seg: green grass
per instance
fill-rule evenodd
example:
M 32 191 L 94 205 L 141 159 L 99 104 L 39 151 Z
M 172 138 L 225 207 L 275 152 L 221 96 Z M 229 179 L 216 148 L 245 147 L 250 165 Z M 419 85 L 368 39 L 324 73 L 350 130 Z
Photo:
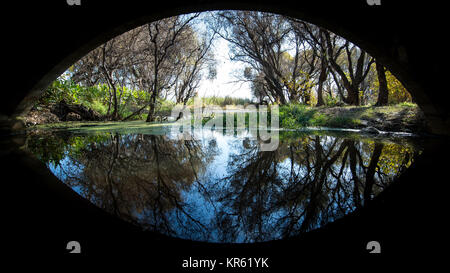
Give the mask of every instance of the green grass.
M 414 111 L 418 109 L 417 105 L 412 103 L 402 103 L 400 104 L 379 107 L 373 106 L 356 106 L 334 107 L 312 107 L 303 105 L 293 104 L 280 106 L 280 127 L 291 129 L 295 129 L 305 127 L 324 127 L 347 128 L 360 128 L 363 124 L 362 120 L 368 120 L 381 119 L 394 116 L 399 113 L 409 112 L 409 117 L 414 116 Z
M 342 116 L 336 116 L 338 117 L 334 117 L 328 118 L 328 119 L 326 123 L 322 125 L 317 125 L 320 126 L 341 128 L 350 128 L 357 127 L 362 124 L 361 123 L 360 119 L 350 117 Z
M 403 102 L 398 104 L 396 105 L 398 106 L 403 107 L 407 107 L 416 108 L 419 106 L 417 104 L 410 102 Z
M 403 103 L 401 104 L 380 107 L 370 106 L 320 107 L 313 107 L 297 104 L 292 104 L 284 105 L 279 107 L 279 126 L 283 129 L 299 129 L 307 127 L 353 128 L 363 128 L 368 121 L 372 123 L 394 118 L 400 119 L 403 124 L 413 121 L 417 117 L 418 109 L 417 105 L 409 103 Z M 161 127 L 165 130 L 175 123 L 169 122 L 156 122 L 148 123 L 142 120 L 137 121 L 117 122 L 64 122 L 34 126 L 30 129 L 53 130 L 57 130 L 61 129 L 86 132 L 91 131 L 119 131 L 124 132 L 144 130 L 162 130 Z M 245 127 L 249 126 L 248 118 L 249 114 L 245 112 Z M 201 125 L 205 125 L 212 117 L 204 117 Z M 234 123 L 236 128 L 238 118 L 234 116 Z M 223 127 L 226 127 L 226 114 L 223 121 Z M 193 119 L 192 124 L 194 125 Z
M 314 107 L 297 104 L 293 104 L 283 105 L 279 107 L 279 123 L 280 128 L 289 129 L 298 129 L 306 127 L 320 127 L 343 128 L 363 128 L 368 121 L 372 122 L 382 121 L 386 119 L 401 116 L 403 121 L 407 122 L 416 117 L 418 107 L 415 104 L 407 103 L 378 107 L 376 106 L 356 106 L 334 107 Z M 206 116 L 202 121 L 203 125 L 212 118 Z M 248 112 L 245 115 L 245 124 L 248 128 Z M 235 119 L 235 127 L 236 125 L 236 117 Z M 224 120 L 224 126 L 226 124 Z

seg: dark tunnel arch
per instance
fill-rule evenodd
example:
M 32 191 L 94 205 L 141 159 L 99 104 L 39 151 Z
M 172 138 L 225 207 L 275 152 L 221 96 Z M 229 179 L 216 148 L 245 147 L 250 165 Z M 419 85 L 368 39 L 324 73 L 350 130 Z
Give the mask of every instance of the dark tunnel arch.
M 135 231 L 123 222 L 109 216 L 105 212 L 89 203 L 63 184 L 40 162 L 22 151 L 16 151 L 11 147 L 24 145 L 20 136 L 2 147 L 0 155 L 4 175 L 9 177 L 3 181 L 3 216 L 6 229 L 3 247 L 24 257 L 65 253 L 68 240 L 79 239 L 84 253 L 93 254 L 102 253 L 110 257 L 133 255 L 133 263 L 142 263 L 179 269 L 177 257 L 192 255 L 230 257 L 241 255 L 269 256 L 276 266 L 298 268 L 300 264 L 324 265 L 314 262 L 319 257 L 359 257 L 360 253 L 366 254 L 366 242 L 380 239 L 383 253 L 399 258 L 399 253 L 408 257 L 408 263 L 416 256 L 422 261 L 426 255 L 442 254 L 437 246 L 443 243 L 444 234 L 448 233 L 444 224 L 448 196 L 442 185 L 442 177 L 447 177 L 448 163 L 436 154 L 450 154 L 447 138 L 427 148 L 416 163 L 406 170 L 396 183 L 384 191 L 377 200 L 361 213 L 349 216 L 320 230 L 310 232 L 304 238 L 253 245 L 213 245 L 171 240 L 154 234 L 143 234 Z M 0 101 L 0 127 L 10 132 L 11 127 L 21 129 L 14 117 L 26 111 L 29 104 L 52 81 L 77 60 L 94 48 L 109 39 L 146 22 L 181 13 L 217 9 L 241 9 L 265 11 L 294 16 L 328 29 L 360 46 L 382 61 L 408 89 L 427 116 L 434 132 L 449 135 L 449 110 L 446 106 L 449 96 L 441 86 L 441 82 L 447 78 L 447 60 L 437 53 L 445 51 L 443 37 L 446 15 L 445 3 L 431 0 L 426 3 L 405 1 L 382 1 L 382 6 L 367 6 L 366 0 L 328 1 L 266 1 L 242 0 L 238 1 L 212 0 L 167 1 L 149 10 L 150 2 L 131 0 L 117 2 L 104 0 L 93 1 L 81 0 L 81 6 L 70 7 L 62 0 L 56 4 L 50 1 L 16 2 L 7 8 L 7 13 L 20 14 L 20 18 L 15 21 L 6 17 L 1 18 L 5 36 L 12 42 L 4 44 L 9 56 L 3 63 L 10 73 L 4 87 L 3 97 Z M 430 35 L 430 42 L 417 43 L 417 33 Z M 27 78 L 19 73 L 27 66 Z M 423 21 L 423 14 L 434 15 Z M 120 17 L 109 17 L 115 13 L 121 13 Z M 29 246 L 38 246 L 38 252 Z M 137 255 L 146 258 L 138 260 Z M 348 260 L 341 260 L 346 265 Z
M 414 40 L 414 32 L 419 33 L 424 28 L 419 22 L 403 21 L 404 17 L 399 12 L 399 8 L 411 7 L 406 1 L 387 2 L 380 6 L 370 6 L 363 0 L 346 1 L 345 4 L 338 1 L 301 1 L 294 5 L 288 1 L 233 1 L 213 0 L 211 1 L 173 1 L 149 8 L 141 3 L 130 2 L 124 7 L 117 3 L 107 3 L 103 1 L 87 2 L 78 7 L 62 6 L 60 11 L 70 17 L 78 13 L 81 18 L 96 18 L 94 24 L 92 20 L 84 20 L 64 21 L 64 27 L 53 25 L 54 33 L 65 32 L 72 33 L 66 37 L 59 35 L 53 37 L 61 40 L 62 47 L 52 49 L 51 40 L 45 41 L 44 45 L 50 47 L 45 49 L 44 54 L 34 62 L 42 64 L 43 56 L 46 62 L 46 66 L 41 66 L 33 78 L 27 81 L 14 97 L 7 99 L 0 109 L 3 119 L 13 118 L 27 112 L 36 98 L 44 91 L 46 87 L 69 67 L 90 51 L 112 38 L 141 25 L 167 17 L 199 11 L 232 9 L 265 11 L 294 17 L 325 28 L 347 39 L 365 50 L 371 55 L 381 61 L 402 83 L 412 95 L 415 101 L 423 111 L 429 123 L 430 131 L 437 134 L 449 135 L 449 110 L 444 106 L 440 105 L 441 99 L 434 96 L 435 90 L 441 88 L 434 82 L 426 81 L 427 73 L 441 72 L 439 60 L 425 60 L 423 54 L 427 46 Z M 123 16 L 109 18 L 108 14 L 123 14 Z M 91 10 L 102 11 L 102 4 L 105 16 Z M 413 17 L 417 11 L 409 12 L 408 17 Z M 69 37 L 77 37 L 76 41 Z M 47 32 L 52 33 L 52 28 Z M 31 59 L 37 59 L 33 55 Z M 424 66 L 428 71 L 424 71 Z

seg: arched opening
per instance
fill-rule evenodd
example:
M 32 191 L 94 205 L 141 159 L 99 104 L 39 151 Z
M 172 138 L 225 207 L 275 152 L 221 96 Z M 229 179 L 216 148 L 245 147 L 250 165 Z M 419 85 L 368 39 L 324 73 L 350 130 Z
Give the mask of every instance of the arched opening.
M 395 93 L 402 93 L 401 97 L 411 96 L 403 87 L 389 95 L 387 75 L 383 65 L 354 44 L 324 29 L 297 19 L 271 13 L 226 10 L 217 12 L 193 13 L 166 18 L 137 27 L 106 42 L 79 60 L 46 91 L 35 108 L 49 107 L 50 113 L 68 124 L 67 128 L 57 123 L 60 133 L 32 128 L 25 148 L 33 153 L 60 179 L 83 197 L 115 216 L 148 230 L 179 238 L 220 243 L 262 242 L 296 236 L 324 226 L 367 205 L 417 159 L 422 149 L 416 142 L 388 127 L 376 137 L 367 134 L 370 127 L 352 128 L 362 121 L 352 119 L 362 115 L 366 123 L 388 124 L 388 117 L 377 106 L 386 106 Z M 271 127 L 280 133 L 270 133 L 273 150 L 261 146 L 262 129 L 251 123 L 257 118 L 262 123 L 262 113 L 257 107 L 279 107 L 278 125 L 272 110 L 270 114 Z M 186 118 L 194 124 L 193 130 L 183 128 L 183 133 L 192 134 L 187 140 L 176 133 L 177 123 Z M 384 76 L 386 97 L 384 103 L 381 99 L 381 76 Z M 223 69 L 233 65 L 237 67 L 233 77 Z M 408 106 L 394 115 L 394 119 L 407 114 Z M 249 97 L 231 97 L 233 89 Z M 69 122 L 92 120 L 105 122 L 82 124 Z M 241 82 L 237 87 L 223 86 L 233 81 Z M 402 85 L 391 76 L 388 83 Z M 180 114 L 174 114 L 176 105 L 182 107 Z M 217 103 L 226 109 L 211 110 Z M 358 132 L 353 135 L 341 127 Z M 227 77 L 216 84 L 217 77 Z
M 288 5 L 265 3 L 256 5 L 253 1 L 238 3 L 226 3 L 218 1 L 207 5 L 175 3 L 177 8 L 166 6 L 160 9 L 156 9 L 149 14 L 138 14 L 112 22 L 107 20 L 98 26 L 93 26 L 89 33 L 68 49 L 55 55 L 46 67 L 41 69 L 35 78 L 27 82 L 21 95 L 15 98 L 11 97 L 9 106 L 4 107 L 4 116 L 10 117 L 26 111 L 33 99 L 53 80 L 75 61 L 94 48 L 111 38 L 144 23 L 172 15 L 198 10 L 235 8 L 244 9 L 255 9 L 280 13 L 306 20 L 329 29 L 340 35 L 353 41 L 376 57 L 383 60 L 386 65 L 402 82 L 412 94 L 417 102 L 422 108 L 429 119 L 434 133 L 448 133 L 447 118 L 447 112 L 437 98 L 432 98 L 423 80 L 417 77 L 422 62 L 426 63 L 423 57 L 418 56 L 417 48 L 408 44 L 409 39 L 394 31 L 385 33 L 383 29 L 378 31 L 376 26 L 372 26 L 370 33 L 357 27 L 353 28 L 355 19 L 343 19 L 349 14 L 336 3 L 332 3 L 324 10 L 319 8 L 318 4 L 306 3 L 302 10 L 298 9 L 290 9 Z M 364 18 L 370 22 L 370 18 L 379 18 L 375 11 L 369 9 L 365 3 L 355 2 L 356 9 L 360 11 L 356 20 L 362 22 Z M 403 177 L 403 181 L 418 173 L 413 171 Z M 333 9 L 343 12 L 338 17 Z M 349 244 L 360 244 L 359 239 Z M 383 42 L 380 37 L 389 37 Z M 395 216 L 389 215 L 388 219 L 392 220 Z M 422 167 L 428 165 L 421 161 Z M 378 210 L 385 213 L 386 208 Z M 42 180 L 52 181 L 48 177 Z M 384 218 L 378 215 L 379 219 Z M 431 175 L 436 178 L 436 174 Z M 58 201 L 63 202 L 63 198 Z

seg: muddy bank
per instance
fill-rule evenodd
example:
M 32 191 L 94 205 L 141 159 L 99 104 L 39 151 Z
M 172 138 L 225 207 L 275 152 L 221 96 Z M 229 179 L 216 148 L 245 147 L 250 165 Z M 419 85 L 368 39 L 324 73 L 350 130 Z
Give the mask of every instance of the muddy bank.
M 91 109 L 79 104 L 66 104 L 64 101 L 59 103 L 51 104 L 44 106 L 37 106 L 31 109 L 31 110 L 27 115 L 23 117 L 24 124 L 28 127 L 35 125 L 49 124 L 54 123 L 69 121 L 99 121 L 104 120 L 104 117 L 97 112 Z

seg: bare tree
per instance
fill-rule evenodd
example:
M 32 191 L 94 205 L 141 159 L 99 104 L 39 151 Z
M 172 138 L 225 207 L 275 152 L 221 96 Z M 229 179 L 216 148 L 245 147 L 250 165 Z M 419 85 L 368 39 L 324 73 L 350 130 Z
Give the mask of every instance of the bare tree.
M 315 48 L 311 46 L 308 40 L 304 22 L 273 14 L 259 12 L 239 11 L 220 12 L 217 17 L 222 23 L 219 35 L 231 44 L 231 60 L 247 63 L 244 79 L 252 82 L 252 90 L 259 99 L 284 104 L 291 102 L 302 102 L 310 105 L 311 91 L 314 85 L 314 79 L 318 71 L 319 55 L 315 52 Z
M 231 44 L 231 59 L 245 63 L 262 76 L 263 76 L 267 90 L 276 102 L 284 104 L 288 102 L 284 89 L 283 76 L 281 69 L 281 61 L 284 53 L 283 44 L 290 32 L 290 30 L 284 18 L 278 15 L 258 12 L 238 11 L 228 11 L 219 13 L 218 19 L 222 20 L 222 31 L 218 31 L 219 35 Z
M 165 88 L 169 89 L 170 85 L 171 75 L 170 71 L 174 70 L 173 62 L 171 62 L 176 55 L 177 47 L 181 42 L 181 41 L 189 38 L 189 35 L 186 31 L 189 27 L 190 22 L 199 16 L 199 13 L 187 16 L 178 16 L 164 19 L 151 23 L 147 25 L 148 35 L 148 48 L 150 60 L 153 65 L 153 84 L 150 98 L 148 115 L 146 121 L 149 122 L 154 120 L 154 116 L 156 105 L 156 99 L 160 94 L 161 90 Z
M 125 86 L 141 90 L 146 90 L 148 95 L 145 101 L 140 101 L 140 107 L 122 120 L 126 120 L 140 113 L 148 108 L 147 121 L 153 121 L 159 98 L 166 99 L 172 94 L 176 102 L 186 104 L 189 98 L 194 95 L 203 76 L 203 70 L 207 64 L 211 66 L 212 55 L 210 50 L 215 34 L 200 37 L 193 27 L 193 21 L 199 17 L 199 13 L 194 14 L 171 17 L 144 25 L 112 39 L 90 53 L 75 64 L 72 78 L 77 82 L 90 86 L 102 83 L 107 84 L 109 94 L 107 115 L 114 120 L 119 120 L 120 107 L 126 104 L 130 97 L 123 98 L 123 90 Z
M 313 49 L 313 53 L 318 55 L 317 56 L 320 60 L 320 70 L 319 75 L 317 79 L 317 102 L 316 106 L 321 106 L 325 104 L 323 97 L 323 90 L 325 82 L 328 77 L 329 67 L 329 63 L 327 59 L 327 43 L 325 42 L 324 31 L 323 29 L 313 25 L 303 22 L 298 22 L 303 25 L 304 33 L 306 40 L 310 45 Z M 299 20 L 291 19 L 297 22 Z
M 180 16 L 168 18 L 149 24 L 143 27 L 141 42 L 138 51 L 139 55 L 131 68 L 135 84 L 141 89 L 148 91 L 149 99 L 143 106 L 130 115 L 124 118 L 124 120 L 128 119 L 138 114 L 149 106 L 147 121 L 153 121 L 155 117 L 155 112 L 158 106 L 157 101 L 158 98 L 167 98 L 173 96 L 174 102 L 186 105 L 189 99 L 195 95 L 200 82 L 204 77 L 203 71 L 206 66 L 213 67 L 213 57 L 211 52 L 211 48 L 215 34 L 199 37 L 198 33 L 193 27 L 193 22 L 199 17 L 199 13 L 187 16 Z
M 203 77 L 202 72 L 206 64 L 210 69 L 214 64 L 214 60 L 210 50 L 216 33 L 209 36 L 205 35 L 200 42 L 197 38 L 184 47 L 187 51 L 184 56 L 184 60 L 177 70 L 176 72 L 175 79 L 174 94 L 176 103 L 186 105 L 189 99 L 194 96 L 199 84 Z M 214 77 L 209 70 L 208 77 Z
M 345 103 L 353 105 L 359 105 L 360 103 L 359 94 L 360 86 L 370 71 L 370 67 L 374 61 L 373 57 L 368 56 L 365 51 L 353 45 L 348 41 L 344 41 L 335 35 L 332 36 L 329 31 L 324 31 L 327 45 L 327 54 L 330 65 L 339 76 L 343 86 L 347 92 L 347 97 L 341 92 L 339 93 Z M 342 58 L 342 62 L 340 65 L 338 59 L 344 52 L 345 54 Z M 338 47 L 337 44 L 339 41 L 342 45 Z

